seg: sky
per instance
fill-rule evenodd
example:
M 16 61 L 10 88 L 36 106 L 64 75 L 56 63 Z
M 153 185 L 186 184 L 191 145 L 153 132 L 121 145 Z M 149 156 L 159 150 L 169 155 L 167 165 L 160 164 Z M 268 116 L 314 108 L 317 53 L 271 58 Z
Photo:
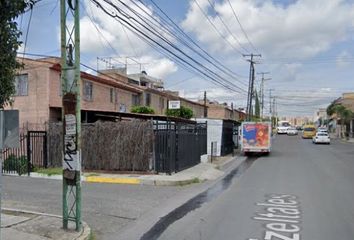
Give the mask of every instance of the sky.
M 179 91 L 182 96 L 195 100 L 201 99 L 205 90 L 209 99 L 221 102 L 233 103 L 236 108 L 246 108 L 249 73 L 249 57 L 245 57 L 241 54 L 261 54 L 263 57 L 255 57 L 255 73 L 268 72 L 264 86 L 265 114 L 269 114 L 269 88 L 276 100 L 278 116 L 313 116 L 315 110 L 326 106 L 343 93 L 354 91 L 354 0 L 349 0 L 192 0 L 180 0 L 176 1 L 166 0 L 122 0 L 122 2 L 144 16 L 153 16 L 160 25 L 157 32 L 205 67 L 205 72 L 212 71 L 233 85 L 232 89 L 213 82 L 202 74 L 193 73 L 178 62 L 161 53 L 161 49 L 152 48 L 126 27 L 105 13 L 89 0 L 80 0 L 81 62 L 95 68 L 104 69 L 108 65 L 103 61 L 97 61 L 97 58 L 104 59 L 112 58 L 116 68 L 127 62 L 129 74 L 144 70 L 150 75 L 164 80 L 166 89 Z M 20 39 L 25 43 L 18 52 L 60 56 L 60 37 L 59 0 L 41 0 L 34 7 L 32 11 L 28 11 L 17 19 L 20 29 L 24 32 Z M 177 35 L 169 35 L 163 29 L 164 23 L 157 5 L 165 14 L 177 24 L 180 29 L 202 49 L 222 65 L 224 69 L 216 68 L 179 42 Z M 255 89 L 260 90 L 261 74 L 256 74 Z M 121 9 L 127 9 L 119 0 L 110 0 Z M 101 0 L 96 0 L 112 12 L 116 11 Z M 93 74 L 92 70 L 82 69 Z

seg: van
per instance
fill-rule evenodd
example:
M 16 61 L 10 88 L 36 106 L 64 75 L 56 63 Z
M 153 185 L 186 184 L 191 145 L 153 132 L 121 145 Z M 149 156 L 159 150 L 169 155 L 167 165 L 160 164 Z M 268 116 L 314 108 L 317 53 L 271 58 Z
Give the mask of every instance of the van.
M 305 125 L 303 129 L 303 131 L 302 138 L 307 139 L 312 139 L 316 134 L 316 129 L 314 125 Z

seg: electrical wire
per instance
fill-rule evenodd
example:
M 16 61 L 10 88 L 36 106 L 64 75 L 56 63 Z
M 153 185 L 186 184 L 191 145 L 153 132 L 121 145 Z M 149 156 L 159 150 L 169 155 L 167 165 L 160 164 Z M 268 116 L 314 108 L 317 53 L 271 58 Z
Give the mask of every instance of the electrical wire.
M 207 0 L 209 4 L 215 13 L 218 18 L 219 19 L 226 30 L 238 44 L 240 47 L 248 53 L 251 52 L 243 46 L 239 40 L 232 32 L 224 21 L 220 15 L 216 10 L 214 6 L 210 0 Z
M 240 28 L 248 42 L 253 49 L 254 51 L 258 52 L 258 51 L 251 41 L 250 40 L 247 33 L 246 32 L 243 27 L 231 3 L 230 0 L 227 0 L 229 5 L 232 10 L 234 16 L 240 27 Z
M 95 0 L 90 0 L 92 1 L 107 14 L 113 18 L 117 20 L 117 18 L 127 27 L 133 32 L 141 36 L 147 40 L 163 49 L 164 51 L 183 62 L 193 69 L 197 71 L 206 77 L 211 81 L 224 87 L 237 92 L 242 93 L 238 90 L 245 91 L 244 89 L 241 89 L 235 85 L 230 86 L 222 82 L 223 78 L 219 75 L 212 71 L 207 68 L 194 59 L 189 56 L 184 52 L 169 41 L 164 38 L 160 36 L 155 32 L 151 32 L 147 26 L 142 24 L 133 17 L 129 15 L 125 12 L 120 9 L 110 1 L 105 0 L 105 2 L 115 9 L 127 19 L 123 18 L 116 13 L 109 11 L 102 6 L 99 2 Z M 169 46 L 186 57 L 187 59 L 191 61 L 199 67 L 195 66 L 178 55 L 170 49 L 160 43 L 159 43 L 145 32 L 136 26 L 126 19 L 132 20 L 139 25 L 144 29 L 149 32 L 153 34 L 153 36 L 165 42 Z M 197 68 L 200 67 L 205 70 L 205 72 L 200 69 L 201 68 Z M 239 90 L 235 89 L 239 88 Z
M 230 41 L 222 34 L 204 11 L 200 5 L 197 0 L 194 0 L 194 1 L 204 16 L 221 38 L 233 49 L 239 54 L 242 56 L 243 55 L 245 54 L 243 53 L 232 45 Z

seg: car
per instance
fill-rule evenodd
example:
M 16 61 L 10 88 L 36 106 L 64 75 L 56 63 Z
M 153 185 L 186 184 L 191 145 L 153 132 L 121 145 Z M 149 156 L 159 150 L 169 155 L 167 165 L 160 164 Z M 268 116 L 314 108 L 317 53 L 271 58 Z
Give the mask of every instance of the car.
M 320 132 L 328 133 L 328 132 L 327 128 L 323 127 L 319 127 L 317 130 L 318 134 Z
M 310 139 L 314 137 L 316 134 L 316 130 L 315 126 L 311 125 L 308 125 L 304 126 L 304 127 L 302 135 L 302 138 L 306 139 Z
M 297 128 L 292 127 L 288 128 L 287 133 L 287 135 L 298 135 L 298 130 L 296 129 Z
M 313 138 L 313 143 L 315 144 L 322 143 L 326 144 L 330 144 L 330 138 L 328 134 L 329 133 L 322 132 L 318 132 Z

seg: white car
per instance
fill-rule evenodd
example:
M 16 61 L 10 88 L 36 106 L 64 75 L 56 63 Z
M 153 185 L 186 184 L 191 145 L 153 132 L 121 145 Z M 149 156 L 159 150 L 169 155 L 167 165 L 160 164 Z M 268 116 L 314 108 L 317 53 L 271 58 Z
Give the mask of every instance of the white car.
M 315 144 L 322 143 L 326 144 L 330 144 L 330 138 L 328 134 L 329 133 L 323 132 L 317 132 L 315 136 L 313 138 L 313 143 Z
M 280 134 L 287 134 L 287 132 L 289 128 L 289 127 L 278 126 L 277 129 L 277 133 Z
M 287 135 L 298 135 L 298 130 L 296 128 L 292 127 L 290 128 L 288 128 L 287 133 Z

